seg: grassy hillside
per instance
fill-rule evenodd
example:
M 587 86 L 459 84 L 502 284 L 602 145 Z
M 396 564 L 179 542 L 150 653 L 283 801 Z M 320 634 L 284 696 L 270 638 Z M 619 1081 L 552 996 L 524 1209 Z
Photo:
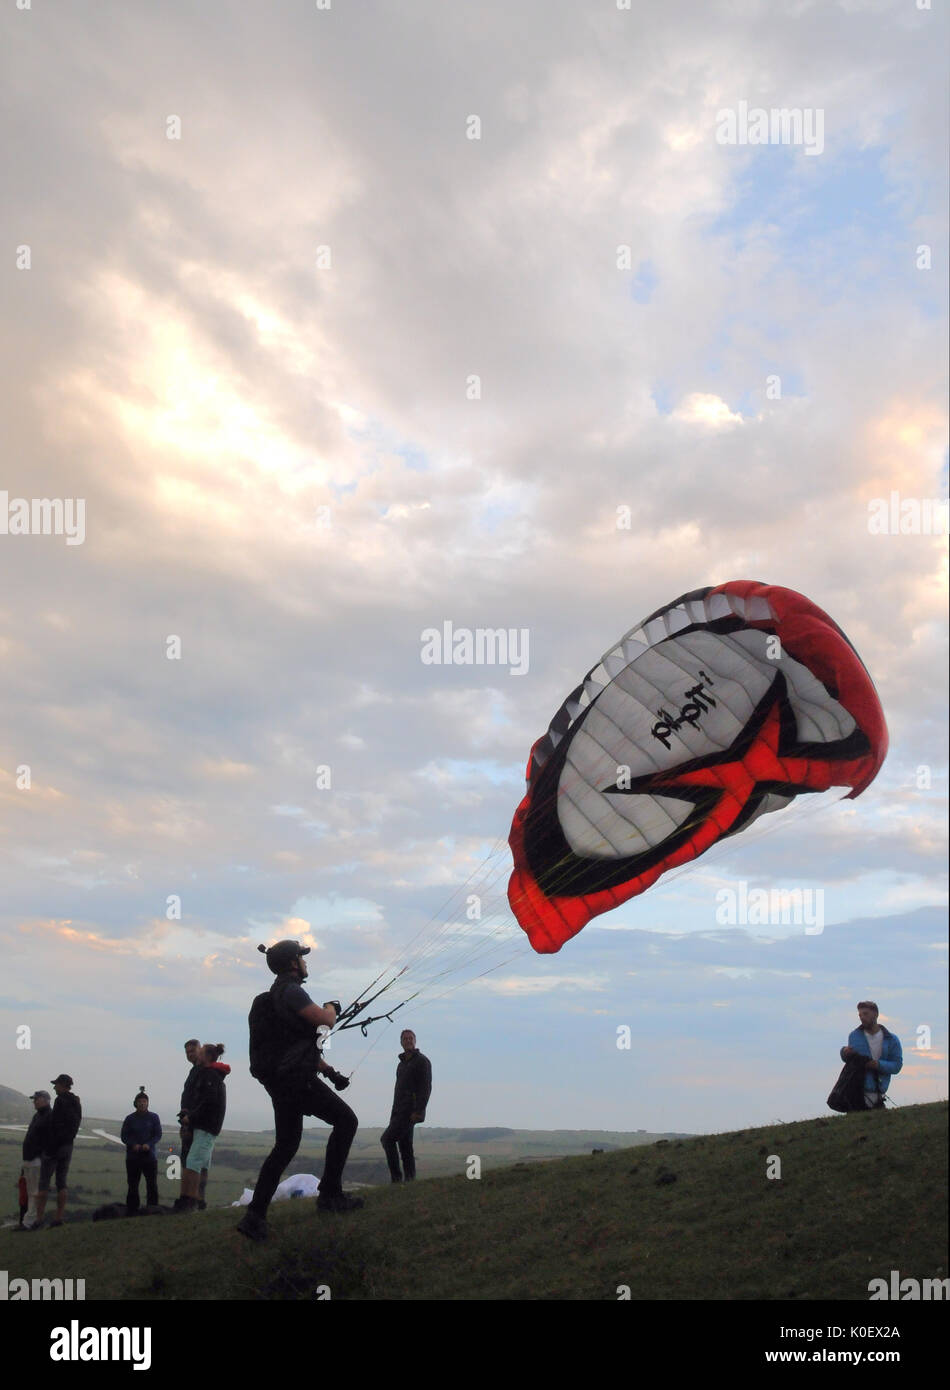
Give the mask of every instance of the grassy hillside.
M 527 1162 L 487 1171 L 476 1181 L 461 1175 L 366 1191 L 366 1209 L 344 1217 L 319 1216 L 312 1201 L 285 1202 L 272 1208 L 272 1236 L 266 1245 L 249 1245 L 233 1230 L 239 1213 L 230 1210 L 70 1226 L 23 1236 L 0 1230 L 0 1264 L 13 1277 L 85 1277 L 87 1299 L 314 1299 L 318 1286 L 329 1285 L 332 1299 L 616 1299 L 619 1285 L 629 1285 L 633 1299 L 868 1299 L 868 1281 L 896 1267 L 904 1277 L 946 1277 L 946 1103 L 873 1114 L 849 1115 L 539 1163 Z M 765 1176 L 772 1155 L 781 1159 L 781 1180 Z

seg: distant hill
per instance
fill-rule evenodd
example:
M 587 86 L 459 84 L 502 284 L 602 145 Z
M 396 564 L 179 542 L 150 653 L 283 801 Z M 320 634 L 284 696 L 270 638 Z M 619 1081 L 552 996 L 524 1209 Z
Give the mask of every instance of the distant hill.
M 450 1130 L 445 1131 L 446 1135 L 464 1143 L 473 1142 L 478 1142 L 512 1136 L 516 1132 L 510 1128 L 498 1127 L 488 1127 L 486 1128 L 477 1128 Z
M 28 1097 L 10 1088 L 0 1085 L 0 1122 L 9 1123 L 27 1123 L 35 1111 L 33 1105 Z

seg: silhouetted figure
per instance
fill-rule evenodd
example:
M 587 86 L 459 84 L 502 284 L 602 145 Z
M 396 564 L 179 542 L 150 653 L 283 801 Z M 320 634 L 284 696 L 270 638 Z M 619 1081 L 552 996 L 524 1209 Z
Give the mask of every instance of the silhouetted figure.
M 136 1215 L 140 1205 L 139 1186 L 143 1175 L 146 1183 L 146 1201 L 148 1206 L 157 1206 L 159 1202 L 157 1184 L 157 1157 L 155 1147 L 163 1135 L 159 1116 L 149 1111 L 149 1098 L 142 1086 L 133 1103 L 133 1113 L 127 1116 L 123 1123 L 120 1136 L 126 1147 L 126 1166 L 128 1185 L 126 1204 L 127 1215 Z
M 398 1060 L 392 1110 L 388 1127 L 380 1137 L 389 1166 L 392 1183 L 415 1180 L 416 1172 L 413 1144 L 414 1124 L 424 1122 L 427 1104 L 431 1095 L 432 1075 L 430 1062 L 416 1047 L 415 1033 L 407 1029 L 402 1032 L 400 1039 L 403 1050 Z
M 178 1117 L 180 1125 L 179 1133 L 180 1137 L 182 1168 L 186 1166 L 193 1136 L 192 1126 L 187 1120 L 187 1116 L 194 1103 L 194 1092 L 202 1067 L 199 1057 L 201 1046 L 200 1040 L 192 1038 L 184 1044 L 185 1055 L 191 1066 L 181 1096 L 180 1109 Z M 206 1208 L 205 1196 L 208 1174 L 207 1168 L 202 1168 L 200 1175 L 198 1193 L 198 1209 L 202 1210 Z
M 267 1236 L 266 1212 L 282 1174 L 298 1150 L 301 1141 L 304 1115 L 312 1115 L 332 1125 L 317 1202 L 318 1212 L 348 1212 L 363 1206 L 363 1200 L 343 1193 L 342 1174 L 358 1124 L 356 1115 L 320 1078 L 325 1075 L 339 1092 L 350 1082 L 321 1059 L 318 1043 L 318 1029 L 332 1027 L 341 1011 L 335 1000 L 321 1006 L 314 1003 L 301 984 L 309 976 L 304 958 L 310 949 L 295 941 L 281 941 L 265 951 L 268 967 L 276 976 L 269 992 L 255 998 L 249 1017 L 251 1070 L 271 1096 L 275 1119 L 275 1144 L 261 1168 L 251 1203 L 237 1229 L 251 1239 L 262 1240 Z
M 36 1227 L 40 1226 L 44 1219 L 50 1180 L 55 1176 L 57 1195 L 57 1217 L 50 1223 L 53 1228 L 63 1226 L 67 1194 L 67 1179 L 74 1141 L 82 1121 L 82 1110 L 79 1098 L 72 1093 L 73 1080 L 68 1074 L 62 1073 L 52 1081 L 56 1095 L 49 1126 L 43 1131 L 43 1148 L 36 1208 L 37 1216 Z

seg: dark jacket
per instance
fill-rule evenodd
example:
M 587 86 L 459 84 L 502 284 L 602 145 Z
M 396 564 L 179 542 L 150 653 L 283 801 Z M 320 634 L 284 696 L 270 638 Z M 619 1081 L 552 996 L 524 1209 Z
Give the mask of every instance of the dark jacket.
M 197 1078 L 194 1102 L 189 1112 L 189 1118 L 192 1129 L 201 1129 L 215 1136 L 220 1133 L 226 1113 L 226 1103 L 225 1080 L 230 1071 L 230 1066 L 219 1061 L 200 1068 L 201 1075 Z
M 32 1161 L 42 1156 L 45 1133 L 51 1123 L 52 1115 L 52 1109 L 48 1104 L 35 1111 L 23 1141 L 22 1156 L 23 1161 Z
M 204 1069 L 200 1063 L 194 1063 L 186 1079 L 181 1096 L 180 1111 L 190 1111 L 194 1102 L 198 1081 L 201 1073 Z
M 431 1064 L 425 1056 L 417 1050 L 410 1053 L 401 1053 L 397 1067 L 393 1104 L 393 1115 L 407 1116 L 416 1112 L 424 1121 L 427 1104 L 431 1093 L 432 1080 Z
M 162 1129 L 159 1115 L 147 1110 L 142 1114 L 137 1110 L 124 1119 L 120 1135 L 122 1142 L 126 1144 L 128 1156 L 133 1157 L 133 1146 L 148 1144 L 150 1157 L 156 1158 L 155 1146 L 162 1136 Z
M 73 1142 L 81 1124 L 82 1111 L 79 1097 L 70 1092 L 57 1095 L 53 1104 L 49 1127 L 43 1131 L 43 1155 L 53 1156 L 58 1149 Z

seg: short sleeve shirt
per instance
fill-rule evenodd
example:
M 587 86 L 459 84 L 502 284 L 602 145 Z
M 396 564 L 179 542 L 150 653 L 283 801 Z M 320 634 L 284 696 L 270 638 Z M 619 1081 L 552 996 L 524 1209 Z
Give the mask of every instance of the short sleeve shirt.
M 291 976 L 285 981 L 283 976 L 278 976 L 277 982 L 283 986 L 277 994 L 279 1012 L 286 1016 L 296 1017 L 305 1008 L 314 1002 L 302 987 Z

